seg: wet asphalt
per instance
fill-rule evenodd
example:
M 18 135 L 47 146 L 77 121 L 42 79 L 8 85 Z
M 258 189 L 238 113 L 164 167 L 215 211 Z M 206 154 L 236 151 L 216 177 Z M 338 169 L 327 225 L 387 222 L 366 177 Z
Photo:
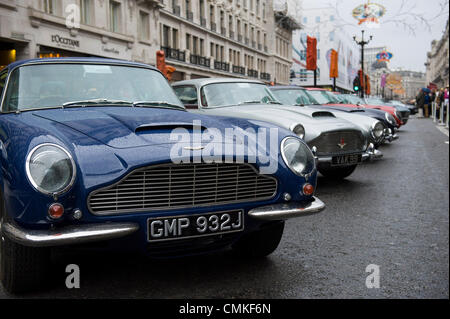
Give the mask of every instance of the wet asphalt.
M 0 285 L 0 298 L 283 298 L 449 298 L 449 150 L 448 139 L 429 119 L 412 119 L 399 131 L 400 139 L 381 147 L 384 156 L 382 160 L 361 166 L 344 182 L 333 182 L 319 176 L 317 195 L 328 206 L 322 213 L 288 221 L 279 247 L 271 256 L 260 260 L 245 260 L 234 258 L 227 253 L 168 260 L 153 260 L 134 255 L 96 254 L 87 253 L 63 254 L 58 257 L 54 271 L 56 280 L 52 287 L 42 291 L 16 296 L 7 294 Z M 81 289 L 67 289 L 65 285 L 65 264 L 79 264 L 81 273 Z M 366 288 L 366 267 L 372 264 L 379 266 L 380 288 Z

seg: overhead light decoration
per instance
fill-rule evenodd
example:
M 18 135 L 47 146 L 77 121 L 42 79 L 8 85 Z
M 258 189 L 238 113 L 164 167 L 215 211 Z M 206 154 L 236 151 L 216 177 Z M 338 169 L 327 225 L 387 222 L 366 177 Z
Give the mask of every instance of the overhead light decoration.
M 390 52 L 386 51 L 382 51 L 376 55 L 376 58 L 378 62 L 390 62 L 391 58 L 392 60 L 393 54 Z
M 366 4 L 362 4 L 355 8 L 352 12 L 353 17 L 358 20 L 358 25 L 364 24 L 369 28 L 378 28 L 380 24 L 379 19 L 387 12 L 384 6 L 368 1 Z

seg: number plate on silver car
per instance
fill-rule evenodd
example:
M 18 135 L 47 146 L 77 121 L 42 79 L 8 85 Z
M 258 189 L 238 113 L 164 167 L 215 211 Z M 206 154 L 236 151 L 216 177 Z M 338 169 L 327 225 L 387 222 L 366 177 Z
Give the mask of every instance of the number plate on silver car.
M 335 166 L 352 165 L 360 163 L 362 160 L 362 155 L 360 154 L 352 154 L 348 155 L 336 156 L 332 158 L 332 165 Z
M 244 228 L 244 219 L 242 210 L 235 211 L 209 213 L 198 215 L 189 215 L 169 217 L 159 218 L 149 218 L 147 222 L 148 226 L 148 241 L 150 242 L 188 238 L 205 236 L 242 231 Z

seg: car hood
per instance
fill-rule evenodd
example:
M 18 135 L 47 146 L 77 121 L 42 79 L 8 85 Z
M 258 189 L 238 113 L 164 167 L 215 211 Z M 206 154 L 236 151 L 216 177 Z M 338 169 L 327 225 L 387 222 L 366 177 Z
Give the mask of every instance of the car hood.
M 33 115 L 40 118 L 69 127 L 94 139 L 101 143 L 114 148 L 129 148 L 153 145 L 172 144 L 178 142 L 175 140 L 171 141 L 166 137 L 175 129 L 183 128 L 192 133 L 194 120 L 202 129 L 213 128 L 223 130 L 227 127 L 232 127 L 231 123 L 227 123 L 211 117 L 195 115 L 185 111 L 159 108 L 104 107 L 92 107 L 90 108 L 84 108 L 44 110 L 34 111 Z
M 242 106 L 234 106 L 204 109 L 200 111 L 195 111 L 203 114 L 232 117 L 245 118 L 256 120 L 269 122 L 287 129 L 291 129 L 296 125 L 300 124 L 304 126 L 306 134 L 304 140 L 307 142 L 315 138 L 324 132 L 354 129 L 359 129 L 355 125 L 343 119 L 337 118 L 330 112 L 321 110 L 315 110 L 303 108 L 298 106 L 286 105 L 253 104 Z

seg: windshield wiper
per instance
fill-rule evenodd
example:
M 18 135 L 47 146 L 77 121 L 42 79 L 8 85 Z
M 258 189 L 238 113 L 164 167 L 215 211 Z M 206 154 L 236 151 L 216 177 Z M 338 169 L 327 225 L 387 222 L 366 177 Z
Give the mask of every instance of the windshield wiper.
M 82 107 L 96 105 L 94 106 L 107 105 L 105 106 L 114 105 L 118 105 L 122 106 L 125 105 L 132 106 L 133 104 L 132 102 L 128 101 L 118 100 L 98 99 L 93 99 L 91 100 L 73 101 L 64 103 L 62 106 L 63 108 L 70 107 L 75 107 L 80 106 Z
M 238 105 L 251 104 L 259 104 L 263 102 L 260 100 L 253 100 L 251 101 L 246 101 L 238 103 Z
M 132 105 L 135 107 L 155 107 L 172 108 L 176 108 L 181 110 L 185 110 L 185 108 L 179 105 L 175 104 L 165 101 L 137 101 L 132 103 Z

